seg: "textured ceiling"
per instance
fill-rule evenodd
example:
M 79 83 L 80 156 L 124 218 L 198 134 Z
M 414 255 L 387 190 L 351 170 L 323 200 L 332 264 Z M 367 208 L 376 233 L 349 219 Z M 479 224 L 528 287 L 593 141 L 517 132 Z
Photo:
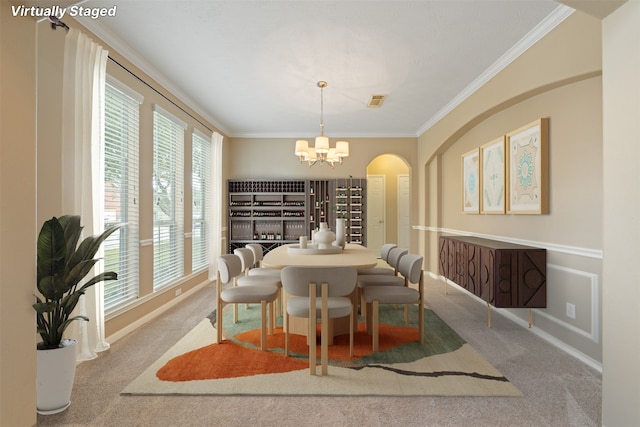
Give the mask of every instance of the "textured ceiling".
M 116 16 L 95 19 L 82 18 L 81 22 L 134 63 L 175 93 L 231 137 L 312 137 L 319 133 L 320 95 L 316 82 L 323 79 L 329 83 L 324 96 L 325 133 L 331 137 L 415 136 L 437 118 L 571 13 L 572 9 L 551 0 L 334 1 L 209 1 L 89 0 L 81 4 L 85 7 L 117 7 Z M 367 108 L 371 94 L 386 94 L 387 98 L 380 109 Z

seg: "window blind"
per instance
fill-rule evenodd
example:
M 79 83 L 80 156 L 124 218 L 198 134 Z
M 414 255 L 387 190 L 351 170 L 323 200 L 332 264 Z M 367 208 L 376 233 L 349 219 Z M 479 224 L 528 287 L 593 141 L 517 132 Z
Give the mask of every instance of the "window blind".
M 104 282 L 104 298 L 105 314 L 113 311 L 124 304 L 137 298 L 139 293 L 139 244 L 138 174 L 139 164 L 139 106 L 142 100 L 137 94 L 127 91 L 125 87 L 112 79 L 108 78 L 105 91 L 104 186 L 104 222 L 105 228 L 117 223 L 124 224 L 117 232 L 112 234 L 103 244 L 104 250 L 105 271 L 115 271 L 118 275 L 118 280 Z
M 196 271 L 208 267 L 208 250 L 211 204 L 211 137 L 208 138 L 198 131 L 194 131 L 192 138 L 192 197 L 193 201 L 192 220 L 192 271 Z
M 154 204 L 153 208 L 154 222 L 153 226 L 154 260 L 154 291 L 182 277 L 184 272 L 184 135 L 186 124 L 156 105 L 154 106 L 153 183 Z

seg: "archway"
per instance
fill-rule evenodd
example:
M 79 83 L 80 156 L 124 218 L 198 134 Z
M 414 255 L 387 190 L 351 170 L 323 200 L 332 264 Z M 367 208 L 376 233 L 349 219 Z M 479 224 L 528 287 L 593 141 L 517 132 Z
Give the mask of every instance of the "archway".
M 397 155 L 389 154 L 378 155 L 366 167 L 367 179 L 367 246 L 378 253 L 381 247 L 385 242 L 394 243 L 402 247 L 410 248 L 410 170 L 406 161 Z

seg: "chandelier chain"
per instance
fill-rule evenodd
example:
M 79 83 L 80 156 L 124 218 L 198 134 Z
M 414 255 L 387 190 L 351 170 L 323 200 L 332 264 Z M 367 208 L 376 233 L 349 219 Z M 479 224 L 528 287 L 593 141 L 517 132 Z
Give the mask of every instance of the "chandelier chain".
M 324 87 L 326 87 L 326 82 L 318 82 L 318 86 L 320 87 L 321 93 L 321 102 L 320 123 L 320 127 L 321 131 L 320 135 L 324 137 L 324 120 L 323 111 L 324 107 L 323 94 Z

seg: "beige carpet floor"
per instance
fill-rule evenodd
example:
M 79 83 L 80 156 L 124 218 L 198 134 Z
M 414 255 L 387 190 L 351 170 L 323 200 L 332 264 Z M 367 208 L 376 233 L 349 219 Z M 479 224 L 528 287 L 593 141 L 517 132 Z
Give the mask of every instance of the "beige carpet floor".
M 425 343 L 421 344 L 415 339 L 418 306 L 410 306 L 410 324 L 405 326 L 401 309 L 387 304 L 380 309 L 383 322 L 389 321 L 398 326 L 398 330 L 385 329 L 386 323 L 381 325 L 382 342 L 394 334 L 406 334 L 408 342 L 371 354 L 371 341 L 362 322 L 355 336 L 354 360 L 336 360 L 331 363 L 327 376 L 313 376 L 309 374 L 306 344 L 301 345 L 300 363 L 273 373 L 267 370 L 298 359 L 285 356 L 279 344 L 263 352 L 253 346 L 259 344 L 241 339 L 250 329 L 252 338 L 257 332 L 260 311 L 256 306 L 247 309 L 241 304 L 238 324 L 233 324 L 231 307 L 225 308 L 225 330 L 237 345 L 228 341 L 215 345 L 216 330 L 209 318 L 203 320 L 123 390 L 123 394 L 248 395 L 418 396 L 522 396 L 521 392 L 430 310 L 425 310 Z M 279 326 L 268 342 L 284 343 L 284 333 Z M 344 348 L 348 348 L 348 343 L 341 339 L 335 350 L 330 348 L 329 358 Z M 255 375 L 244 376 L 247 370 L 258 371 Z M 206 370 L 220 367 L 219 375 Z M 304 343 L 304 336 L 293 336 L 300 343 Z M 163 370 L 163 379 L 158 377 L 159 370 Z M 227 377 L 231 372 L 236 372 L 236 376 Z
M 211 312 L 215 304 L 215 286 L 209 285 L 157 319 L 114 343 L 111 348 L 97 359 L 79 364 L 70 408 L 61 414 L 38 417 L 38 425 L 47 426 L 348 426 L 570 426 L 582 427 L 601 425 L 601 374 L 506 318 L 494 313 L 491 329 L 486 324 L 486 305 L 479 303 L 460 290 L 449 288 L 449 294 L 444 294 L 442 284 L 428 279 L 426 289 L 426 304 L 480 353 L 522 392 L 522 397 L 400 397 L 262 396 L 122 396 L 120 392 Z

